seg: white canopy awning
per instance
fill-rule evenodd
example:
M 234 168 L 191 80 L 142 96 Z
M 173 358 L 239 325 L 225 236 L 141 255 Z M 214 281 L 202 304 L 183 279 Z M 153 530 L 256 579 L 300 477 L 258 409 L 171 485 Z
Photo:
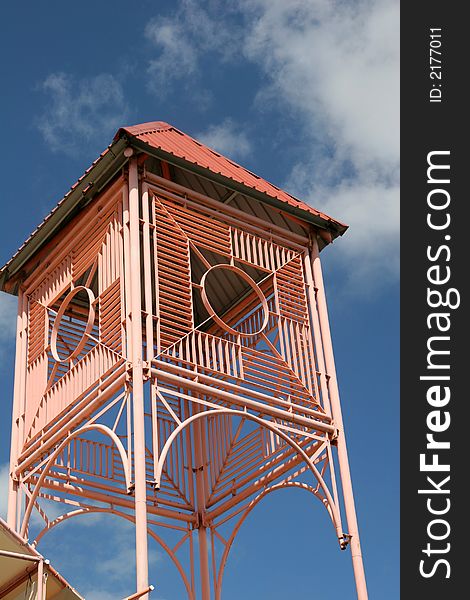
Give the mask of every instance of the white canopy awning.
M 16 533 L 0 517 L 0 600 L 22 600 L 31 598 L 35 600 L 38 596 L 38 573 L 43 573 L 43 600 L 84 600 L 49 563 L 46 559 Z

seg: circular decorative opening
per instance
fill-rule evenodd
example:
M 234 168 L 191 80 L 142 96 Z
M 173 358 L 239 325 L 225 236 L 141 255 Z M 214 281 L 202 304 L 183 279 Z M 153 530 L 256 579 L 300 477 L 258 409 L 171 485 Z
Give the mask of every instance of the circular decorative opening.
M 245 337 L 252 337 L 257 335 L 262 332 L 268 323 L 269 317 L 269 310 L 267 301 L 262 291 L 253 279 L 245 272 L 241 269 L 235 266 L 227 264 L 219 264 L 211 267 L 205 272 L 200 283 L 201 287 L 201 297 L 204 305 L 209 314 L 219 326 L 227 332 L 234 335 Z M 247 333 L 238 331 L 230 326 L 217 315 L 210 302 L 207 295 L 206 282 L 208 275 L 217 269 L 221 270 L 225 269 L 235 273 L 249 285 L 259 298 L 264 314 L 264 318 L 261 326 L 259 330 L 252 333 Z
M 51 337 L 51 352 L 54 359 L 60 363 L 64 363 L 70 360 L 79 354 L 85 345 L 89 334 L 91 333 L 95 320 L 95 311 L 94 307 L 95 297 L 92 290 L 84 286 L 77 286 L 68 293 L 61 305 L 55 319 Z M 61 321 L 70 304 L 76 295 L 82 292 L 86 292 L 89 304 L 87 320 L 85 329 L 79 342 L 67 357 L 60 357 L 57 347 L 57 340 L 59 333 Z

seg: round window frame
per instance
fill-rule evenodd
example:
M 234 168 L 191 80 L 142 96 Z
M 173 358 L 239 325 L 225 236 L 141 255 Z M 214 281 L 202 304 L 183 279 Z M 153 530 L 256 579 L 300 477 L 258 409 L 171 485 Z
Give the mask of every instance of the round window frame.
M 86 344 L 87 339 L 93 328 L 96 313 L 94 307 L 95 299 L 94 292 L 85 286 L 77 286 L 70 290 L 70 291 L 64 299 L 57 313 L 52 330 L 51 341 L 51 353 L 55 361 L 59 363 L 64 363 L 68 362 L 77 356 Z M 74 350 L 66 358 L 61 358 L 57 349 L 57 339 L 59 332 L 61 321 L 65 313 L 73 298 L 81 291 L 87 292 L 89 303 L 89 310 L 85 330 L 80 340 Z
M 247 337 L 254 337 L 260 334 L 266 327 L 269 321 L 270 314 L 268 304 L 265 296 L 256 282 L 244 271 L 234 265 L 226 264 L 225 263 L 214 265 L 207 270 L 202 277 L 200 282 L 201 288 L 201 297 L 204 305 L 211 318 L 226 332 L 236 336 Z M 229 326 L 214 310 L 208 298 L 206 288 L 206 280 L 208 275 L 216 269 L 226 269 L 235 273 L 249 284 L 260 300 L 264 313 L 264 317 L 262 325 L 258 331 L 251 333 L 241 332 Z

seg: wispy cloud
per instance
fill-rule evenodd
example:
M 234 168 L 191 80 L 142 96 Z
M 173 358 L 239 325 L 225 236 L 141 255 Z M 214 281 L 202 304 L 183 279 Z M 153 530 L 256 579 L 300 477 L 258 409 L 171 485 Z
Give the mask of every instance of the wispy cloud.
M 8 501 L 8 492 L 9 470 L 9 463 L 5 463 L 0 466 L 0 517 L 6 520 Z
M 261 63 L 272 84 L 281 95 L 277 98 L 300 110 L 313 127 L 311 133 L 334 140 L 340 154 L 346 154 L 358 166 L 375 162 L 388 169 L 395 166 L 399 150 L 399 139 L 396 124 L 398 113 L 398 68 L 399 48 L 398 29 L 399 7 L 395 0 L 360 0 L 348 3 L 327 0 L 296 0 L 287 3 L 280 0 L 247 0 L 244 4 L 254 23 L 246 39 L 246 54 L 254 60 Z
M 367 290 L 388 281 L 395 281 L 398 273 L 399 182 L 399 3 L 395 0 L 358 0 L 346 3 L 340 0 L 245 0 L 222 11 L 217 3 L 208 2 L 201 7 L 191 0 L 180 2 L 172 18 L 151 21 L 145 32 L 159 54 L 149 67 L 159 85 L 164 86 L 186 76 L 194 79 L 208 55 L 217 64 L 228 59 L 253 62 L 261 71 L 260 86 L 254 90 L 255 110 L 273 109 L 281 121 L 286 114 L 298 133 L 297 147 L 303 149 L 302 156 L 283 185 L 292 193 L 351 226 L 333 253 L 352 279 L 361 279 L 360 289 Z M 203 133 L 203 140 L 224 152 L 233 148 L 241 158 L 249 147 L 249 139 L 244 135 L 238 148 L 235 127 L 229 121 L 220 125 L 215 124 Z
M 36 126 L 53 152 L 63 152 L 75 157 L 91 146 L 100 148 L 109 142 L 109 137 L 125 120 L 128 113 L 128 109 L 121 84 L 112 74 L 104 73 L 90 78 L 78 79 L 71 75 L 61 72 L 51 74 L 40 84 L 40 90 L 46 95 L 46 105 L 44 111 L 36 121 Z
M 160 17 L 150 20 L 145 29 L 145 35 L 153 47 L 156 55 L 148 63 L 149 85 L 150 89 L 159 96 L 165 96 L 172 90 L 175 82 L 191 84 L 192 93 L 197 94 L 199 102 L 202 98 L 207 103 L 207 90 L 193 88 L 200 75 L 201 60 L 207 52 L 211 52 L 216 60 L 224 62 L 235 57 L 241 36 L 241 29 L 229 27 L 227 21 L 228 13 L 224 9 L 224 19 L 215 19 L 209 8 L 221 11 L 219 3 L 209 2 L 204 9 L 196 0 L 183 0 L 178 6 L 173 16 L 165 18 Z
M 43 537 L 39 545 L 39 550 L 49 557 L 54 565 L 87 600 L 97 599 L 120 598 L 130 594 L 135 581 L 135 538 L 134 525 L 125 519 L 109 514 L 100 513 L 96 514 L 91 514 L 73 518 L 63 523 Z M 161 552 L 151 551 L 149 555 L 149 564 L 151 568 L 161 559 Z M 89 555 L 92 546 L 94 559 L 90 564 Z M 93 532 L 86 524 L 93 525 Z
M 102 557 L 96 568 L 97 573 L 107 581 L 112 582 L 123 582 L 129 580 L 133 575 L 135 567 L 135 550 L 129 539 L 128 531 L 126 529 L 125 532 L 115 534 L 113 542 L 113 553 L 107 558 Z
M 95 588 L 90 590 L 85 589 L 79 591 L 85 596 L 86 600 L 116 600 L 116 593 L 110 593 L 102 589 Z
M 97 587 L 93 589 L 87 590 L 89 589 L 84 589 L 80 590 L 80 593 L 83 593 L 85 600 L 117 600 L 116 592 L 110 593 L 104 590 Z M 152 600 L 166 600 L 161 597 L 155 597 L 153 593 L 151 596 Z
M 146 37 L 150 40 L 157 50 L 157 57 L 150 61 L 149 68 L 150 75 L 157 77 L 159 81 L 154 83 L 154 89 L 163 93 L 167 87 L 164 84 L 165 80 L 186 77 L 194 73 L 197 67 L 198 57 L 187 38 L 187 34 L 185 30 L 185 24 L 177 20 L 167 19 L 155 19 L 148 24 L 145 30 Z
M 284 104 L 302 120 L 305 156 L 294 168 L 285 186 L 293 193 L 350 225 L 350 230 L 337 246 L 334 253 L 348 270 L 351 278 L 358 278 L 372 287 L 390 278 L 395 279 L 398 272 L 399 181 L 399 4 L 394 0 L 370 0 L 347 3 L 323 0 L 298 0 L 286 3 L 281 0 L 247 0 L 243 5 L 253 24 L 246 38 L 246 54 L 263 68 L 270 81 L 268 90 L 261 90 L 264 100 Z
M 195 137 L 202 142 L 215 150 L 232 158 L 244 158 L 250 155 L 252 150 L 251 143 L 247 135 L 232 119 L 228 118 L 219 124 L 210 125 L 205 131 L 198 132 Z
M 0 359 L 6 350 L 13 345 L 15 338 L 16 325 L 17 305 L 18 301 L 16 297 L 0 291 Z

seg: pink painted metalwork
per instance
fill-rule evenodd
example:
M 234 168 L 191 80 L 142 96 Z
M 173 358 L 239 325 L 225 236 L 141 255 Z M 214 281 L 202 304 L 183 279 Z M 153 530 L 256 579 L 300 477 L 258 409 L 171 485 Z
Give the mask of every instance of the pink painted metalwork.
M 148 535 L 167 552 L 179 572 L 189 600 L 221 600 L 224 570 L 238 530 L 256 504 L 271 492 L 292 488 L 305 489 L 323 504 L 341 549 L 351 548 L 358 599 L 366 600 L 367 594 L 319 255 L 319 250 L 332 235 L 318 227 L 338 227 L 340 223 L 298 201 L 166 124 L 155 123 L 119 130 L 116 140 L 128 136 L 128 145 L 116 159 L 116 171 L 74 217 L 31 250 L 38 232 L 6 267 L 23 266 L 14 273 L 2 272 L 5 289 L 18 293 L 17 345 L 8 516 L 10 526 L 27 538 L 31 531 L 33 510 L 45 523 L 34 535 L 35 545 L 55 526 L 80 514 L 109 512 L 135 524 L 136 592 L 128 598 L 149 598 Z M 190 170 L 196 165 L 243 184 L 244 189 L 226 189 L 220 177 L 207 184 L 209 175 Z M 250 195 L 250 189 L 270 195 L 285 203 L 285 210 Z M 318 224 L 286 214 L 294 206 L 323 220 Z M 50 517 L 41 500 L 64 506 L 63 515 Z M 342 525 L 341 493 L 347 526 Z M 151 154 L 151 144 L 166 157 Z
M 208 269 L 204 274 L 200 282 L 201 292 L 201 298 L 203 303 L 211 318 L 226 332 L 235 336 L 250 337 L 259 335 L 269 322 L 269 309 L 267 301 L 259 287 L 248 274 L 241 269 L 233 265 L 219 264 L 212 266 L 208 265 Z M 235 273 L 247 283 L 258 297 L 262 307 L 264 316 L 260 329 L 254 332 L 248 331 L 244 332 L 235 330 L 224 322 L 217 314 L 212 307 L 208 298 L 205 284 L 207 276 L 216 269 L 226 269 Z
M 268 195 L 294 207 L 335 222 L 346 229 L 345 225 L 287 193 L 212 149 L 201 143 L 168 123 L 157 121 L 121 128 L 117 133 L 115 139 L 124 134 L 131 136 L 155 148 L 160 148 L 171 155 L 185 160 L 208 170 L 226 177 Z

